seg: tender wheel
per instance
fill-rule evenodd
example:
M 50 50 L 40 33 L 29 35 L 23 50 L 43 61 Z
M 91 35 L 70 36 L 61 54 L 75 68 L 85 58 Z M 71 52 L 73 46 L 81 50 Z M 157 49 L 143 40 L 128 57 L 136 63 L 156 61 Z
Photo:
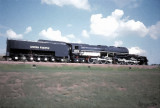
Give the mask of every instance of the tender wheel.
M 29 58 L 28 56 L 28 61 L 33 61 L 34 59 L 31 55 Z
M 55 62 L 55 58 L 53 57 L 51 57 L 50 60 L 51 62 Z
M 26 61 L 26 57 L 24 56 L 22 56 L 21 59 L 22 61 Z
M 39 62 L 41 61 L 41 58 L 40 57 L 36 57 L 36 61 Z
M 60 59 L 60 62 L 64 62 L 65 61 L 62 57 L 62 59 Z
M 6 60 L 8 61 L 12 61 L 13 58 L 11 57 L 7 57 Z
M 46 58 L 45 56 L 43 59 L 44 62 L 47 62 L 48 60 L 47 56 Z
M 11 58 L 15 61 L 18 61 L 19 57 L 18 59 L 18 56 L 13 56 L 13 58 Z

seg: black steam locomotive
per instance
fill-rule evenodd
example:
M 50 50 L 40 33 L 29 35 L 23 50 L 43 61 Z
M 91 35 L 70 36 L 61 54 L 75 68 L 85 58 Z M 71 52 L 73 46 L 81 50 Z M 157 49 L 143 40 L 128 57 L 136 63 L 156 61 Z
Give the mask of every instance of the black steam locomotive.
M 12 40 L 7 40 L 6 58 L 10 60 L 19 61 L 21 60 L 26 61 L 37 61 L 37 62 L 41 61 L 48 62 L 46 61 L 55 62 L 64 62 L 83 63 L 88 63 L 111 64 L 119 64 L 142 65 L 147 65 L 148 63 L 148 61 L 146 57 L 137 55 L 129 54 L 129 52 L 127 48 L 123 47 L 106 46 L 102 45 L 94 45 L 84 44 L 74 43 L 70 43 L 55 41 L 43 40 L 39 40 L 36 42 L 32 41 Z

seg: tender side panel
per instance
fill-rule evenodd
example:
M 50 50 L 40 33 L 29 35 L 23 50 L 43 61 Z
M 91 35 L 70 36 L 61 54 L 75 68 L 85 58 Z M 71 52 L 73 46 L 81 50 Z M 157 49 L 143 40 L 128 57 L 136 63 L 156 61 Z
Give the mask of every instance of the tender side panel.
M 44 42 L 36 42 L 28 41 L 12 40 L 8 40 L 7 43 L 7 56 L 11 56 L 9 57 L 16 56 L 35 56 L 39 57 L 37 56 L 43 57 L 43 59 L 47 59 L 44 57 L 54 57 L 58 59 L 63 58 L 64 58 L 68 57 L 69 49 L 67 45 L 63 44 L 59 44 Z

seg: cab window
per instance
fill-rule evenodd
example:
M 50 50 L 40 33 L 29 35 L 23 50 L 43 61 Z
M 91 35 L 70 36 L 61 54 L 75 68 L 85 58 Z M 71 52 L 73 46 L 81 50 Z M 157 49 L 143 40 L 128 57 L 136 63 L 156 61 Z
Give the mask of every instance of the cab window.
M 79 49 L 79 46 L 75 46 L 75 49 Z

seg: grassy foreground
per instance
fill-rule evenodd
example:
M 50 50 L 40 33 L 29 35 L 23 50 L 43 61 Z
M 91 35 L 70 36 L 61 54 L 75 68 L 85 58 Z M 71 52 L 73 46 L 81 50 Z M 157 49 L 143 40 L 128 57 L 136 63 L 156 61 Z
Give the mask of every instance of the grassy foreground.
M 72 66 L 56 66 L 54 67 L 38 66 L 35 68 L 28 64 L 20 64 L 16 65 L 8 64 L 0 64 L 0 108 L 160 108 L 160 68 L 150 69 L 142 69 L 134 68 L 130 69 L 126 67 L 120 67 L 116 68 L 110 67 L 104 67 Z

